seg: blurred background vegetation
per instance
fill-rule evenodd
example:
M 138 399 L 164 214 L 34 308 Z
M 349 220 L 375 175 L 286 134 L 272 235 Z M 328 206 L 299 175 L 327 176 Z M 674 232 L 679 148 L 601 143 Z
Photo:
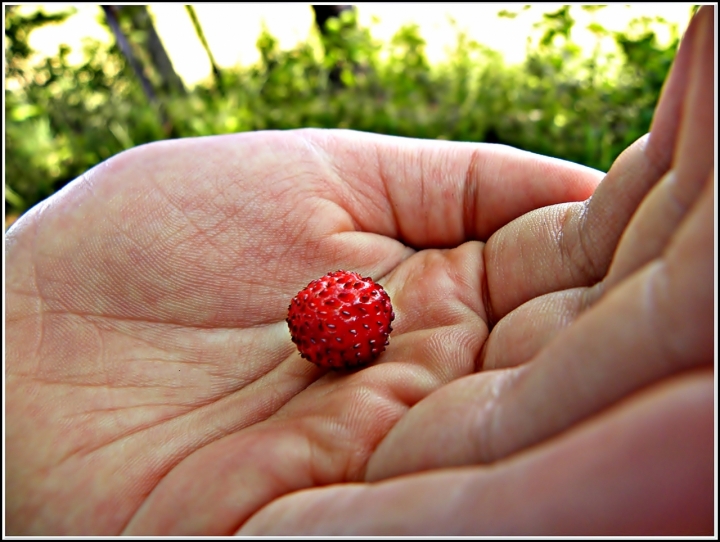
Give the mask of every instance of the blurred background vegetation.
M 425 42 L 416 25 L 403 26 L 388 42 L 377 41 L 359 22 L 353 6 L 313 6 L 316 27 L 313 39 L 288 50 L 279 48 L 278 40 L 265 29 L 256 43 L 261 57 L 255 65 L 230 69 L 217 66 L 193 6 L 185 6 L 212 65 L 212 77 L 188 91 L 176 73 L 145 6 L 104 6 L 98 21 L 112 31 L 114 42 L 87 41 L 82 64 L 69 63 L 70 47 L 64 46 L 38 64 L 27 62 L 33 53 L 28 38 L 32 30 L 64 21 L 73 12 L 23 14 L 14 6 L 5 6 L 6 101 L 5 212 L 10 221 L 98 163 L 130 147 L 157 140 L 256 130 L 308 127 L 343 128 L 418 138 L 500 143 L 606 170 L 621 151 L 649 129 L 652 113 L 679 42 L 680 29 L 662 19 L 644 17 L 632 21 L 625 30 L 611 32 L 595 22 L 587 28 L 599 38 L 613 38 L 620 53 L 610 58 L 597 47 L 588 54 L 571 40 L 575 23 L 568 5 L 541 17 L 536 38 L 528 41 L 526 58 L 522 64 L 507 64 L 502 55 L 458 32 L 456 46 L 443 62 L 429 63 Z M 659 23 L 668 26 L 672 38 L 661 46 L 654 30 Z M 527 7 L 514 5 L 497 16 L 512 19 Z M 601 10 L 604 6 L 581 6 L 587 13 Z

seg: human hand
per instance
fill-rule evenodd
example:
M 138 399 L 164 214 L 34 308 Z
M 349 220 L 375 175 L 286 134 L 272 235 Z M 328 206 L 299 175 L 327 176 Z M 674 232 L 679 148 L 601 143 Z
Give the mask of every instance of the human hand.
M 656 112 L 650 139 L 642 138 L 619 158 L 592 198 L 586 203 L 554 206 L 531 212 L 493 234 L 485 247 L 486 313 L 495 324 L 477 363 L 488 371 L 455 380 L 414 406 L 385 437 L 369 460 L 365 481 L 386 481 L 302 492 L 280 499 L 252 518 L 240 533 L 369 534 L 505 534 L 583 535 L 713 534 L 713 434 L 713 204 L 714 198 L 713 7 L 702 7 L 686 35 Z
M 375 449 L 392 427 L 395 437 L 414 404 L 450 382 L 473 372 L 491 320 L 482 299 L 498 302 L 499 290 L 483 280 L 491 246 L 467 239 L 485 239 L 515 217 L 542 206 L 589 197 L 600 177 L 596 172 L 502 148 L 399 140 L 355 134 L 311 132 L 254 134 L 154 144 L 114 158 L 22 219 L 8 234 L 7 373 L 8 530 L 13 533 L 92 534 L 226 534 L 234 531 L 263 506 L 287 494 L 245 527 L 262 531 L 273 510 L 294 511 L 273 527 L 296 533 L 301 510 L 335 491 L 357 491 L 353 484 L 393 470 L 393 458 L 383 462 Z M 290 297 L 310 280 L 340 266 L 377 277 L 391 294 L 397 317 L 390 347 L 376 364 L 359 372 L 327 374 L 298 358 L 283 322 Z M 395 502 L 400 531 L 422 532 L 412 500 Z M 363 513 L 370 500 L 361 499 L 355 517 L 363 518 L 365 532 L 382 530 Z M 398 494 L 405 497 L 425 480 L 419 475 Z M 296 491 L 330 484 L 342 485 L 290 495 Z M 314 528 L 332 530 L 318 514 Z
M 345 132 L 303 131 L 258 133 L 157 143 L 132 150 L 101 164 L 19 220 L 7 234 L 7 526 L 11 534 L 230 534 L 271 500 L 301 489 L 363 480 L 367 463 L 378 443 L 413 404 L 450 381 L 471 373 L 488 332 L 483 301 L 483 243 L 472 239 L 485 239 L 512 219 L 543 205 L 588 198 L 601 178 L 600 172 L 502 147 L 407 140 Z M 291 341 L 285 320 L 290 299 L 311 280 L 340 267 L 378 278 L 391 295 L 397 317 L 390 347 L 374 365 L 358 372 L 328 374 L 300 358 Z

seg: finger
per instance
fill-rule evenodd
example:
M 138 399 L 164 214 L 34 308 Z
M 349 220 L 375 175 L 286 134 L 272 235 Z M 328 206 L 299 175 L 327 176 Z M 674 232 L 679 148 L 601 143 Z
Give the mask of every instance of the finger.
M 645 136 L 633 144 L 618 158 L 590 200 L 582 203 L 558 205 L 545 209 L 538 209 L 519 218 L 492 236 L 486 245 L 487 289 L 487 302 L 492 322 L 497 322 L 509 312 L 529 300 L 547 293 L 577 287 L 593 285 L 604 277 L 619 238 L 637 206 L 658 176 L 657 170 L 647 159 L 644 150 L 647 140 Z
M 631 220 L 615 255 L 607 277 L 602 286 L 602 290 L 607 290 L 662 253 L 672 235 L 698 196 L 712 167 L 715 147 L 714 134 L 714 54 L 713 12 L 711 7 L 696 16 L 696 30 L 694 38 L 688 87 L 681 111 L 678 141 L 673 160 L 673 167 L 651 191 Z
M 702 7 L 691 20 L 682 40 L 668 77 L 663 88 L 658 106 L 653 117 L 647 151 L 652 160 L 660 164 L 659 170 L 668 170 L 674 152 L 679 133 L 679 127 L 682 116 L 682 110 L 690 77 L 691 66 L 696 37 L 702 19 L 708 16 Z
M 311 130 L 300 132 L 328 161 L 334 177 L 341 186 L 333 197 L 341 198 L 340 204 L 350 212 L 356 229 L 398 239 L 415 248 L 456 246 L 467 240 L 485 240 L 498 228 L 530 210 L 560 202 L 581 201 L 591 194 L 602 176 L 600 172 L 575 164 L 499 145 L 417 140 L 351 132 Z
M 478 370 L 490 370 L 514 367 L 530 360 L 556 336 L 560 331 L 574 322 L 577 318 L 589 305 L 588 289 L 584 288 L 574 288 L 537 297 L 525 303 L 501 319 L 493 328 L 484 345 L 476 364 Z
M 583 204 L 567 205 L 535 211 L 520 218 L 496 234 L 488 241 L 486 256 L 488 291 L 488 307 L 494 323 L 529 299 L 551 292 L 571 288 L 594 285 L 606 275 L 619 241 L 631 218 L 648 192 L 667 171 L 671 164 L 677 135 L 681 105 L 687 91 L 687 81 L 693 59 L 693 46 L 701 21 L 695 16 L 684 37 L 665 86 L 654 117 L 651 136 L 641 138 L 620 155 L 589 201 Z
M 680 181 L 677 194 L 679 198 L 685 190 L 684 183 L 694 188 L 694 193 L 698 193 L 703 180 L 712 166 L 716 145 L 713 131 L 715 120 L 715 79 L 713 72 L 716 66 L 715 49 L 714 6 L 702 6 L 697 15 L 697 35 L 693 55 L 690 82 L 683 108 L 682 119 L 677 145 L 675 149 L 673 168 L 677 170 Z M 691 201 L 695 198 L 687 198 Z
M 517 368 L 481 373 L 450 383 L 411 409 L 378 447 L 378 457 L 385 456 L 382 463 L 374 457 L 367 469 L 372 479 L 446 465 L 449 459 L 454 465 L 492 462 L 553 436 L 586 417 L 594 414 L 640 388 L 674 373 L 713 362 L 713 238 L 714 188 L 711 176 L 700 200 L 682 226 L 663 258 L 648 265 L 612 290 L 571 325 L 560 332 L 531 362 Z
M 274 502 L 251 518 L 237 534 L 242 535 L 552 535 L 710 535 L 713 531 L 714 502 L 713 421 L 713 377 L 705 373 L 679 378 L 654 388 L 551 442 L 492 466 L 442 470 L 398 478 L 380 483 L 334 486 L 295 493 Z
M 495 327 L 483 349 L 479 365 L 486 369 L 509 367 L 521 364 L 530 359 L 559 332 L 601 295 L 651 260 L 660 256 L 675 231 L 702 189 L 712 165 L 714 139 L 713 134 L 713 52 L 712 12 L 706 9 L 692 28 L 694 49 L 686 64 L 692 65 L 687 74 L 689 81 L 684 104 L 678 115 L 682 115 L 682 125 L 673 167 L 649 193 L 627 226 L 606 279 L 589 291 L 577 288 L 533 299 L 509 314 Z M 690 48 L 684 46 L 682 54 L 687 55 Z
M 555 335 L 608 290 L 653 259 L 659 257 L 702 189 L 712 165 L 714 139 L 713 134 L 713 52 L 712 12 L 708 10 L 699 15 L 694 27 L 693 52 L 687 46 L 683 50 L 684 54 L 692 53 L 687 62 L 692 65 L 687 75 L 690 80 L 682 113 L 681 131 L 673 167 L 651 190 L 632 218 L 622 237 L 607 277 L 590 290 L 576 288 L 535 298 L 506 316 L 494 329 L 483 349 L 479 365 L 485 369 L 511 367 L 528 361 L 548 343 Z M 538 267 L 527 265 L 527 270 L 534 270 Z

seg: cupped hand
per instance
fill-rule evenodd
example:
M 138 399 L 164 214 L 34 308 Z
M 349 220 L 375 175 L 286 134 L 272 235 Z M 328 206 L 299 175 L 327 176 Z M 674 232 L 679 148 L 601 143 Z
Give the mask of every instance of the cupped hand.
M 131 150 L 100 165 L 21 219 L 7 234 L 6 397 L 7 523 L 10 534 L 204 534 L 257 533 L 466 533 L 559 528 L 563 519 L 524 507 L 524 522 L 512 523 L 514 509 L 537 496 L 522 485 L 574 457 L 576 477 L 546 478 L 553 505 L 577 497 L 587 464 L 576 451 L 590 449 L 623 474 L 613 459 L 648 443 L 668 446 L 657 426 L 668 419 L 704 445 L 707 416 L 689 423 L 677 412 L 706 412 L 707 375 L 685 377 L 667 392 L 662 389 L 557 442 L 532 447 L 647 384 L 707 360 L 707 256 L 712 187 L 707 188 L 707 160 L 687 159 L 682 170 L 679 149 L 706 157 L 706 145 L 672 119 L 690 93 L 681 82 L 695 54 L 685 45 L 659 108 L 650 142 L 628 150 L 590 201 L 525 214 L 551 204 L 587 200 L 603 175 L 586 168 L 497 146 L 415 141 L 334 131 L 260 133 L 158 143 Z M 373 276 L 391 295 L 396 316 L 389 348 L 373 366 L 353 372 L 325 372 L 298 357 L 284 322 L 289 299 L 311 280 L 340 267 Z M 659 179 L 671 165 L 685 201 L 663 239 L 652 220 Z M 648 321 L 638 294 L 648 283 L 679 306 L 670 320 Z M 646 336 L 670 341 L 670 355 L 649 365 Z M 472 494 L 487 486 L 506 495 L 478 511 Z M 599 445 L 625 427 L 629 438 L 606 451 Z M 451 470 L 444 467 L 494 462 L 499 466 Z M 693 488 L 697 470 L 677 474 Z M 438 468 L 376 484 L 364 482 Z M 648 220 L 632 213 L 642 200 Z M 685 356 L 686 342 L 698 346 L 694 356 Z M 665 353 L 665 343 L 651 347 L 651 354 Z M 688 88 L 705 93 L 705 81 Z M 616 370 L 622 354 L 629 369 Z
M 643 137 L 621 155 L 590 199 L 581 203 L 552 206 L 530 212 L 493 234 L 485 248 L 485 275 L 487 283 L 487 313 L 494 326 L 477 363 L 487 372 L 474 376 L 474 394 L 482 393 L 482 403 L 494 401 L 490 412 L 472 421 L 483 438 L 466 441 L 468 450 L 458 451 L 457 463 L 464 464 L 469 453 L 475 461 L 491 462 L 540 441 L 644 386 L 684 370 L 711 365 L 713 358 L 713 215 L 714 204 L 713 9 L 702 9 L 685 37 L 657 108 L 650 137 Z M 432 414 L 437 431 L 421 421 L 423 409 L 434 412 L 432 401 L 412 413 L 424 427 L 422 440 L 442 447 L 440 434 L 456 426 Z M 434 398 L 452 416 L 448 401 L 454 401 L 460 411 L 469 407 L 460 390 L 467 380 L 448 387 Z M 376 476 L 414 470 L 421 465 L 403 455 L 395 469 L 381 469 Z M 429 467 L 432 460 L 425 446 L 420 447 Z M 399 449 L 396 442 L 385 438 L 387 449 Z M 442 462 L 447 463 L 448 449 L 443 449 Z
M 600 172 L 503 147 L 418 141 L 348 132 L 310 130 L 245 134 L 157 143 L 131 150 L 101 164 L 19 220 L 7 235 L 7 377 L 8 531 L 17 534 L 230 534 L 267 503 L 296 490 L 363 480 L 368 460 L 382 439 L 415 403 L 454 379 L 472 373 L 488 332 L 482 240 L 527 211 L 558 202 L 588 198 L 601 178 Z M 340 268 L 371 275 L 390 292 L 396 316 L 390 347 L 373 366 L 353 372 L 326 372 L 301 359 L 291 341 L 285 320 L 290 299 L 311 280 Z
M 713 321 L 714 173 L 714 7 L 702 7 L 687 31 L 657 109 L 649 138 L 643 138 L 621 155 L 592 197 L 586 202 L 553 206 L 528 213 L 494 233 L 484 248 L 485 319 L 494 325 L 477 361 L 483 372 L 454 380 L 415 405 L 391 430 L 370 458 L 364 480 L 379 483 L 338 486 L 292 494 L 268 506 L 245 525 L 241 533 L 425 534 L 664 535 L 712 534 L 714 519 Z

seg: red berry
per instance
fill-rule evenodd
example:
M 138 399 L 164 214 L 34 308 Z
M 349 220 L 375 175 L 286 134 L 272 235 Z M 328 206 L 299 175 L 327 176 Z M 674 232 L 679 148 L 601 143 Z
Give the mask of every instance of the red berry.
M 336 271 L 315 280 L 297 294 L 290 303 L 287 321 L 292 338 L 303 358 L 321 367 L 344 368 L 367 364 L 374 360 L 386 349 L 394 315 L 390 298 L 383 288 L 368 277 L 363 278 L 358 272 Z

